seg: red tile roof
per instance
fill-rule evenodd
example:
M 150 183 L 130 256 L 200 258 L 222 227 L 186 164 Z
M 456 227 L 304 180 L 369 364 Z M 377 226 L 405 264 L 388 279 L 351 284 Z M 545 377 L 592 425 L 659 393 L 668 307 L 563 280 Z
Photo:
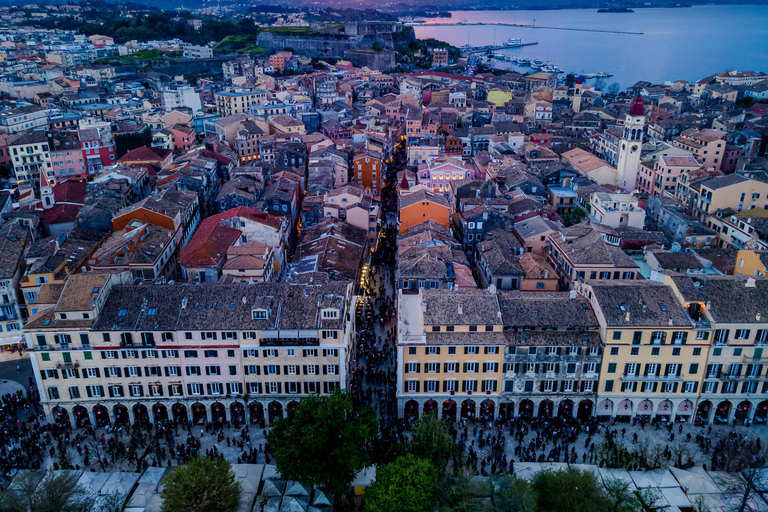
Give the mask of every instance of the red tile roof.
M 74 181 L 66 180 L 52 187 L 55 203 L 67 203 L 84 204 L 84 200 L 86 195 L 87 186 L 87 182 L 83 181 Z

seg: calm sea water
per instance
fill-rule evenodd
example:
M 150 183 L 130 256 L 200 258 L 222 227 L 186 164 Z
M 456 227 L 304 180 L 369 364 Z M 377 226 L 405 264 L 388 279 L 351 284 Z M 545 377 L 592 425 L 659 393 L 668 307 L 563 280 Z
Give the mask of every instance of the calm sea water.
M 687 8 L 655 9 L 636 9 L 634 13 L 598 13 L 594 10 L 517 11 L 454 11 L 449 21 L 513 23 L 529 24 L 535 19 L 536 26 L 628 31 L 644 33 L 639 35 L 491 26 L 416 26 L 417 38 L 436 38 L 456 46 L 499 44 L 510 38 L 521 38 L 526 42 L 538 42 L 538 45 L 504 51 L 517 57 L 536 58 L 557 64 L 567 72 L 585 73 L 608 72 L 615 76 L 603 80 L 606 86 L 616 81 L 623 89 L 641 79 L 657 83 L 680 79 L 693 81 L 727 69 L 768 71 L 768 6 L 699 6 Z M 425 21 L 437 23 L 446 22 L 447 18 L 433 18 Z M 519 71 L 527 69 L 510 67 Z

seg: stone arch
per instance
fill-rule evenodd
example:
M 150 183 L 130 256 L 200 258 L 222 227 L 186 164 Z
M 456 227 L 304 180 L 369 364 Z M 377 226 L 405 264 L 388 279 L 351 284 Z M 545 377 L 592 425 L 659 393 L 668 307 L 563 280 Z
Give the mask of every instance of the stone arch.
M 192 421 L 194 425 L 206 424 L 208 421 L 208 413 L 205 405 L 199 402 L 194 402 L 191 407 Z
M 242 403 L 235 401 L 230 406 L 230 413 L 231 421 L 236 428 L 245 423 L 245 409 Z
M 693 403 L 689 400 L 686 399 L 681 401 L 678 405 L 677 409 L 676 416 L 681 417 L 688 417 L 692 416 L 693 412 Z
M 533 400 L 525 399 L 520 402 L 518 413 L 519 417 L 525 418 L 532 419 L 534 415 L 534 405 Z
M 480 409 L 479 418 L 484 421 L 493 421 L 495 414 L 495 404 L 492 399 L 487 399 L 482 401 L 480 405 Z
M 673 404 L 670 399 L 665 399 L 660 402 L 657 408 L 656 412 L 657 416 L 670 416 L 674 410 Z
M 148 424 L 150 421 L 149 413 L 146 406 L 142 403 L 138 403 L 133 406 L 134 424 Z
M 71 421 L 69 417 L 69 413 L 67 409 L 59 406 L 54 406 L 52 409 L 52 415 L 53 421 L 61 427 L 67 429 L 71 428 Z
M 588 419 L 593 416 L 594 408 L 594 402 L 590 399 L 584 399 L 579 402 L 578 410 L 577 414 L 577 418 L 583 421 Z
M 558 406 L 557 416 L 563 418 L 572 418 L 574 413 L 574 405 L 573 401 L 569 399 L 564 399 Z
M 74 417 L 75 421 L 75 426 L 78 428 L 84 428 L 90 426 L 90 419 L 88 414 L 88 410 L 82 405 L 77 405 L 72 408 L 72 413 Z
M 734 416 L 734 424 L 744 424 L 748 417 L 753 404 L 745 399 L 737 405 Z
M 596 416 L 613 416 L 614 412 L 614 405 L 612 400 L 608 399 L 603 399 L 598 405 L 596 412 Z
M 643 399 L 638 405 L 636 413 L 639 416 L 647 416 L 649 417 L 653 415 L 654 405 L 652 401 L 648 399 Z
M 297 401 L 293 400 L 288 403 L 286 407 L 286 411 L 289 417 L 293 415 L 298 407 L 299 403 Z
M 105 406 L 101 404 L 97 404 L 92 408 L 94 417 L 95 425 L 98 428 L 104 427 L 110 423 L 109 411 Z
M 210 408 L 211 412 L 211 416 L 213 424 L 219 426 L 224 424 L 227 420 L 226 411 L 226 407 L 222 403 L 217 401 L 211 404 Z
M 414 421 L 418 419 L 419 415 L 419 405 L 417 401 L 413 400 L 408 400 L 404 406 L 404 414 L 403 419 L 407 421 Z
M 457 406 L 455 401 L 451 399 L 448 399 L 443 402 L 442 407 L 442 419 L 447 419 L 451 421 L 456 421 L 456 416 Z
M 631 399 L 624 399 L 619 402 L 614 414 L 616 416 L 631 416 L 633 412 L 634 404 Z
M 715 411 L 714 422 L 717 423 L 727 423 L 729 422 L 732 404 L 729 400 L 722 400 L 717 406 Z
M 157 403 L 152 406 L 152 412 L 155 423 L 164 422 L 169 419 L 167 407 L 161 403 Z
M 273 401 L 268 404 L 268 412 L 269 422 L 272 423 L 277 420 L 283 418 L 283 407 L 281 403 L 277 401 Z
M 768 418 L 768 401 L 765 400 L 758 403 L 753 419 L 754 423 L 765 423 Z
M 472 399 L 468 398 L 463 401 L 461 405 L 461 420 L 474 420 L 476 417 L 476 402 Z
M 554 412 L 554 403 L 550 399 L 545 399 L 540 402 L 538 408 L 538 412 L 537 417 L 541 419 L 551 419 Z
M 172 412 L 174 420 L 178 422 L 186 422 L 189 420 L 188 413 L 186 405 L 177 402 L 172 405 Z
M 130 425 L 130 417 L 127 406 L 121 404 L 117 404 L 113 407 L 114 425 Z
M 704 424 L 708 423 L 713 407 L 713 403 L 709 400 L 704 400 L 698 404 L 696 412 L 696 421 Z
M 265 423 L 264 407 L 260 402 L 254 401 L 248 405 L 250 421 L 251 425 L 255 425 L 258 424 L 262 428 L 264 427 Z
M 424 403 L 423 408 L 423 414 L 425 415 L 429 413 L 432 413 L 437 414 L 438 404 L 435 400 L 431 399 L 429 399 Z

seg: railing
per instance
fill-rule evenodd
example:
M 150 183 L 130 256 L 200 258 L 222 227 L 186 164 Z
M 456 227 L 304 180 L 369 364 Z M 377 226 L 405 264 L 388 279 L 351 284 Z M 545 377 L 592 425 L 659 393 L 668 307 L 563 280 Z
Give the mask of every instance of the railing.
M 56 363 L 56 367 L 60 369 L 63 368 L 79 368 L 80 364 L 78 361 L 70 362 L 63 362 L 61 361 Z
M 680 382 L 685 380 L 685 376 L 681 375 L 680 376 L 674 375 L 676 376 L 668 375 L 670 376 L 652 375 L 643 376 L 633 375 L 623 375 L 621 378 L 622 381 L 631 382 Z

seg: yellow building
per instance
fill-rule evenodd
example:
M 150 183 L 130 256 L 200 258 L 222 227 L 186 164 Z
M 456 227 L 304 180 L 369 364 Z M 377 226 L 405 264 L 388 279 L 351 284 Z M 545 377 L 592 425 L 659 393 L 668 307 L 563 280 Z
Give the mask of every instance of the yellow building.
M 734 271 L 734 275 L 751 276 L 764 276 L 768 275 L 768 252 L 742 249 L 738 251 Z
M 768 279 L 737 276 L 712 276 L 700 277 L 677 275 L 666 278 L 695 324 L 697 332 L 712 334 L 711 347 L 706 365 L 699 373 L 703 379 L 696 411 L 697 418 L 704 423 L 744 424 L 755 421 L 765 422 L 768 417 L 768 351 L 764 351 L 768 338 Z
M 718 214 L 718 210 L 732 209 L 739 212 L 757 207 L 768 207 L 768 183 L 736 173 L 724 176 L 710 178 L 700 182 L 698 193 L 693 195 L 693 214 L 703 222 L 707 222 L 709 216 Z
M 432 410 L 443 419 L 495 418 L 501 387 L 505 340 L 497 297 L 486 290 L 456 292 L 448 290 L 421 290 L 416 294 L 405 294 L 401 291 L 398 297 L 397 386 L 398 409 L 401 418 L 412 419 Z
M 512 97 L 512 93 L 510 89 L 506 88 L 495 88 L 488 91 L 488 95 L 487 99 L 488 103 L 494 104 L 498 107 L 503 107 L 507 102 L 511 101 Z
M 627 421 L 635 415 L 649 419 L 660 416 L 673 420 L 682 417 L 692 418 L 700 389 L 709 351 L 711 329 L 705 326 L 696 326 L 678 300 L 670 286 L 649 281 L 594 283 L 580 285 L 579 292 L 589 297 L 600 327 L 601 335 L 605 345 L 602 361 L 596 411 L 597 416 L 622 418 Z

